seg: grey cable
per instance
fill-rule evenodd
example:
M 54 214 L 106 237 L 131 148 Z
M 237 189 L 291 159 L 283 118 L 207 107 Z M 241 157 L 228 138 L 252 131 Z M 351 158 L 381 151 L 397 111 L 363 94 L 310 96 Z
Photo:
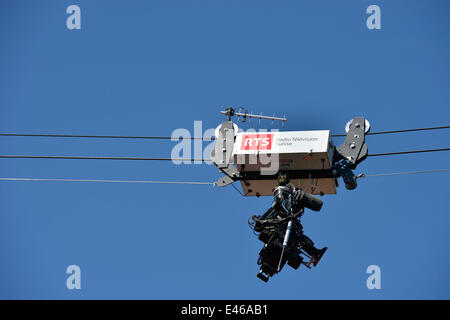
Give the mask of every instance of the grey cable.
M 213 138 L 194 137 L 178 137 L 156 136 L 132 136 L 110 135 L 89 135 L 67 134 L 28 134 L 6 133 L 0 133 L 0 136 L 15 137 L 39 137 L 62 138 L 82 138 L 115 139 L 139 139 L 162 140 L 172 140 L 177 141 L 181 139 L 211 141 L 215 140 L 214 136 Z
M 356 177 L 358 178 L 373 177 L 390 176 L 405 175 L 418 174 L 433 173 L 437 173 L 450 172 L 450 169 L 437 169 L 435 170 L 426 170 L 418 171 L 398 172 L 391 173 L 371 174 L 361 174 Z
M 377 135 L 384 134 L 401 133 L 412 132 L 421 131 L 436 130 L 445 129 L 449 129 L 450 127 L 450 126 L 440 126 L 436 127 L 418 128 L 413 129 L 393 130 L 388 131 L 370 132 L 365 135 Z M 330 136 L 335 137 L 344 137 L 347 135 L 345 134 L 333 134 Z
M 0 155 L 0 158 L 15 159 L 62 159 L 85 160 L 131 160 L 154 161 L 212 161 L 208 159 L 182 158 L 160 158 L 138 157 L 107 157 L 101 156 L 103 157 L 89 156 L 45 156 L 23 155 Z
M 64 159 L 87 160 L 135 160 L 158 161 L 201 161 L 210 162 L 213 160 L 207 159 L 183 158 L 160 158 L 138 157 L 107 157 L 85 156 L 46 156 L 24 155 L 0 155 L 0 158 L 17 159 Z M 429 152 L 450 151 L 450 148 L 442 148 L 440 149 L 434 149 L 416 150 L 395 152 L 385 153 L 369 154 L 368 156 L 385 156 L 406 154 L 421 153 Z
M 246 196 L 233 184 L 235 183 L 231 183 L 232 187 L 237 191 L 244 197 Z
M 0 181 L 24 181 L 47 182 L 86 182 L 109 183 L 129 183 L 152 184 L 173 184 L 196 185 L 209 185 L 214 186 L 217 184 L 214 182 L 206 182 L 184 181 L 167 181 L 145 180 L 119 180 L 97 179 L 83 179 L 61 178 L 19 178 L 1 177 Z M 411 171 L 403 172 L 386 173 L 376 174 L 359 174 L 356 178 L 377 177 L 385 176 L 408 175 L 414 174 L 437 173 L 450 172 L 450 169 L 438 169 L 434 170 Z M 230 184 L 243 196 L 245 196 L 234 184 Z
M 450 148 L 441 148 L 439 149 L 434 149 L 416 150 L 406 151 L 394 152 L 384 153 L 368 154 L 369 158 L 371 156 L 387 156 L 394 155 L 409 154 L 418 153 L 435 152 L 446 151 L 450 151 Z
M 204 182 L 182 181 L 164 181 L 142 180 L 114 180 L 92 179 L 75 179 L 43 178 L 0 178 L 0 181 L 28 181 L 51 182 L 90 182 L 113 183 L 132 183 L 155 184 L 174 184 L 197 185 L 215 185 L 215 182 Z
M 185 137 L 187 138 L 179 137 L 157 136 L 136 136 L 114 135 L 89 135 L 67 134 L 32 134 L 10 133 L 0 133 L 0 136 L 17 137 L 44 137 L 67 138 L 97 138 L 120 139 L 140 139 L 163 140 L 170 140 L 177 141 L 181 139 L 211 141 L 215 140 L 215 137 L 208 138 L 198 137 Z M 431 127 L 410 129 L 396 130 L 384 131 L 368 133 L 365 135 L 374 135 L 385 134 L 400 133 L 432 130 L 449 129 L 450 126 L 438 126 L 436 127 Z M 345 137 L 347 134 L 332 134 L 331 137 Z

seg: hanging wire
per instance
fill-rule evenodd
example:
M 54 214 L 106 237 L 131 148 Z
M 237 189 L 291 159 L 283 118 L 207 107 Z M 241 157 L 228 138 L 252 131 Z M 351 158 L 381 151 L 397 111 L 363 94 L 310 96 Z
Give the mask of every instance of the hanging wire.
M 180 137 L 158 136 L 139 136 L 117 135 L 90 135 L 68 134 L 36 134 L 32 133 L 28 134 L 24 133 L 0 133 L 0 136 L 9 137 L 40 137 L 63 138 L 87 138 L 104 139 L 102 138 L 111 139 L 139 139 L 162 140 L 170 140 L 177 141 L 182 139 L 191 140 L 196 140 L 211 141 L 215 140 L 215 137 L 208 138 L 198 137 Z M 374 132 L 370 132 L 365 135 L 377 135 L 386 134 L 401 133 L 423 131 L 449 129 L 450 126 L 438 126 L 434 127 L 430 127 L 409 129 L 395 130 Z M 345 137 L 347 134 L 332 134 L 331 137 Z
M 450 148 L 442 148 L 438 149 L 434 149 L 416 150 L 406 151 L 394 152 L 384 153 L 368 154 L 368 156 L 385 156 L 396 155 L 409 154 L 418 153 L 435 152 L 446 151 L 450 151 Z
M 139 139 L 162 140 L 171 140 L 175 141 L 183 139 L 190 140 L 198 140 L 211 141 L 215 140 L 215 137 L 210 138 L 196 137 L 179 137 L 157 136 L 135 136 L 113 135 L 89 135 L 67 134 L 27 134 L 5 133 L 0 133 L 0 136 L 11 137 L 38 137 L 61 138 L 83 138 L 106 139 Z
M 196 185 L 215 185 L 215 182 L 205 182 L 183 181 L 164 181 L 142 180 L 115 180 L 93 179 L 62 179 L 54 178 L 56 179 L 48 178 L 0 178 L 0 181 L 27 181 L 50 182 L 86 182 L 109 183 L 129 183 L 152 184 L 173 184 Z
M 0 181 L 9 182 L 79 182 L 102 183 L 111 183 L 144 184 L 166 184 L 189 185 L 206 185 L 215 186 L 217 182 L 209 182 L 187 181 L 167 181 L 145 180 L 120 180 L 98 179 L 83 179 L 61 178 L 23 178 L 1 177 Z M 357 178 L 377 177 L 390 176 L 407 175 L 420 174 L 439 173 L 450 172 L 450 169 L 437 169 L 433 170 L 412 171 L 400 172 L 387 173 L 373 174 L 366 174 L 362 173 L 357 176 Z M 242 196 L 245 198 L 246 194 L 243 194 L 232 182 L 231 186 Z
M 235 190 L 237 190 L 244 198 L 245 196 L 246 195 L 242 193 L 234 184 L 235 183 L 231 183 L 231 184 Z
M 358 178 L 375 177 L 388 176 L 407 175 L 418 174 L 437 173 L 450 172 L 450 169 L 438 169 L 434 170 L 426 170 L 418 171 L 398 172 L 391 173 L 371 174 L 360 174 L 356 177 Z
M 450 127 L 450 126 L 438 126 L 438 127 L 418 128 L 413 129 L 393 130 L 387 131 L 371 132 L 364 134 L 367 135 L 377 135 L 384 134 L 403 133 L 410 132 L 423 131 L 434 130 L 449 129 Z M 347 135 L 345 134 L 333 134 L 330 136 L 335 137 L 344 137 Z
M 107 157 L 101 156 L 103 157 L 93 156 L 46 156 L 24 155 L 0 155 L 0 158 L 15 159 L 62 159 L 67 160 L 65 159 L 80 160 L 131 160 L 154 161 L 212 161 L 208 159 L 182 158 L 161 158 L 139 157 Z
M 197 162 L 199 161 L 212 162 L 212 159 L 179 158 L 164 158 L 142 157 L 122 157 L 90 156 L 47 156 L 39 155 L 41 156 L 33 155 L 0 155 L 0 158 L 9 159 L 62 159 L 85 160 L 131 160 L 154 161 L 193 161 Z M 383 153 L 370 154 L 367 156 L 384 156 L 397 155 L 418 153 L 435 152 L 446 151 L 450 151 L 450 148 L 442 148 L 438 149 L 432 149 L 416 150 L 395 152 Z

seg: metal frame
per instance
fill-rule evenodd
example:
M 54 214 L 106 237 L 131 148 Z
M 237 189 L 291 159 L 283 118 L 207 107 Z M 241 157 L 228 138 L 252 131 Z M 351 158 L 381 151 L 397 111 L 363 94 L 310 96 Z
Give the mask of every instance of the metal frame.
M 356 188 L 356 178 L 353 172 L 357 165 L 366 159 L 368 154 L 368 148 L 365 142 L 365 136 L 368 132 L 370 128 L 368 121 L 362 117 L 356 117 L 347 123 L 347 134 L 344 142 L 334 149 L 333 161 L 331 169 L 301 170 L 293 170 L 279 171 L 273 175 L 261 175 L 259 171 L 242 173 L 234 166 L 232 157 L 235 135 L 233 124 L 231 121 L 231 116 L 242 116 L 249 117 L 249 114 L 236 113 L 232 107 L 220 112 L 227 116 L 227 121 L 223 122 L 219 131 L 219 136 L 216 140 L 216 145 L 212 155 L 213 162 L 224 175 L 216 183 L 217 186 L 225 186 L 237 181 L 268 180 L 276 180 L 279 176 L 284 174 L 290 179 L 298 179 L 337 178 L 342 177 L 348 190 Z M 286 118 L 280 118 L 250 115 L 262 119 L 286 121 Z

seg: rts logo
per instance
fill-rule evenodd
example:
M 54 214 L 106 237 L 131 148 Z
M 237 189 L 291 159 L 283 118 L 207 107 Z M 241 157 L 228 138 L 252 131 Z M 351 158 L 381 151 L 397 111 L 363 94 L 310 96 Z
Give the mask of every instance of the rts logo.
M 242 139 L 241 150 L 271 150 L 273 135 L 274 134 L 268 133 L 260 133 L 256 134 L 244 134 Z

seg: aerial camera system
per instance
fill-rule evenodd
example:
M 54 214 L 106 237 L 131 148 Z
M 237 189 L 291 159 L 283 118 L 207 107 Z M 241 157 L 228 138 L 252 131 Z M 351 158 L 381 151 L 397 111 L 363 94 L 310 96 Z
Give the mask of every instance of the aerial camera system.
M 302 263 L 309 268 L 317 265 L 328 247 L 317 249 L 311 239 L 304 235 L 300 219 L 306 208 L 318 212 L 322 206 L 322 200 L 314 195 L 336 194 L 338 178 L 342 177 L 346 188 L 351 191 L 357 187 L 356 177 L 353 171 L 359 163 L 367 158 L 368 150 L 364 137 L 370 131 L 370 123 L 364 117 L 357 117 L 348 122 L 345 127 L 346 135 L 344 143 L 336 147 L 331 139 L 330 130 L 301 131 L 239 132 L 237 126 L 230 118 L 237 115 L 244 123 L 247 118 L 254 118 L 285 122 L 286 118 L 273 117 L 237 112 L 232 107 L 220 112 L 226 115 L 227 120 L 217 127 L 215 148 L 212 152 L 212 161 L 223 175 L 216 184 L 222 187 L 240 181 L 244 196 L 273 196 L 272 206 L 263 214 L 259 216 L 254 215 L 249 220 L 249 224 L 264 244 L 259 256 L 258 263 L 261 267 L 258 277 L 265 282 L 281 270 L 286 263 L 296 270 Z

